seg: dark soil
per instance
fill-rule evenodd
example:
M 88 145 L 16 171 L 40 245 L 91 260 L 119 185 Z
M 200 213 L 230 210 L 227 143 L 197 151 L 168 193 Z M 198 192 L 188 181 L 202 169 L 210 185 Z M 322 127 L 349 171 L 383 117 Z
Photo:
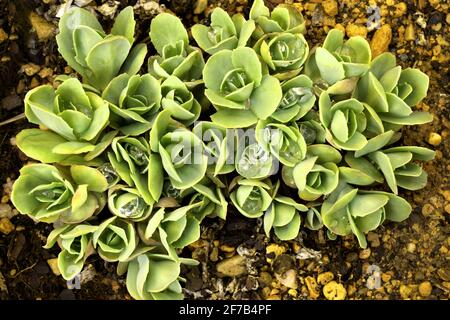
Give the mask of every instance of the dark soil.
M 449 13 L 444 1 L 406 0 L 406 12 L 397 15 L 399 1 L 380 1 L 382 23 L 391 25 L 392 35 L 389 50 L 396 54 L 399 65 L 419 68 L 430 76 L 429 95 L 419 107 L 434 114 L 434 123 L 418 127 L 409 127 L 404 130 L 404 143 L 435 148 L 437 152 L 436 159 L 424 165 L 429 174 L 429 184 L 424 190 L 401 193 L 413 206 L 414 211 L 408 220 L 399 224 L 386 224 L 369 235 L 370 248 L 362 251 L 353 237 L 339 238 L 335 241 L 327 240 L 324 232 L 302 231 L 299 241 L 280 242 L 266 238 L 257 220 L 248 220 L 232 212 L 227 222 L 208 220 L 203 228 L 202 239 L 185 250 L 182 254 L 201 260 L 201 266 L 184 270 L 188 298 L 213 299 L 323 299 L 322 286 L 317 284 L 325 272 L 331 272 L 336 282 L 344 284 L 348 299 L 448 299 L 450 292 L 450 269 L 448 264 L 450 243 L 449 223 L 450 209 L 450 177 L 449 54 Z M 131 299 L 126 292 L 124 278 L 115 275 L 115 265 L 106 263 L 98 257 L 89 258 L 85 280 L 79 289 L 70 290 L 62 278 L 53 274 L 46 260 L 57 257 L 58 249 L 46 250 L 42 248 L 51 226 L 44 224 L 35 224 L 25 216 L 17 215 L 10 219 L 16 229 L 8 234 L 0 234 L 0 299 Z M 34 62 L 42 70 L 49 67 L 52 74 L 70 73 L 57 51 L 54 36 L 42 41 L 32 29 L 28 15 L 33 12 L 56 27 L 58 21 L 54 16 L 60 0 L 26 0 L 10 1 L 0 0 L 0 123 L 23 112 L 23 97 L 32 87 L 52 81 L 52 75 L 41 74 L 27 75 L 23 66 Z M 307 39 L 311 47 L 323 41 L 327 31 L 338 23 L 345 28 L 353 24 L 364 26 L 368 4 L 357 1 L 340 1 L 339 12 L 334 18 L 325 13 L 320 1 L 313 0 L 299 5 L 307 21 Z M 5 184 L 0 205 L 8 206 L 11 181 L 17 177 L 19 169 L 27 159 L 14 145 L 14 136 L 28 124 L 23 119 L 0 127 L 0 182 Z M 193 14 L 197 0 L 160 1 L 161 7 L 173 11 L 189 26 L 200 21 L 205 21 L 212 8 L 220 6 L 230 12 L 248 12 L 252 1 L 242 0 L 209 0 L 207 10 L 197 15 Z M 218 262 L 238 254 L 245 258 L 246 271 L 237 277 L 224 277 L 216 272 Z M 147 41 L 149 25 L 154 12 L 147 12 L 138 10 L 138 41 Z M 296 270 L 298 287 L 294 290 L 280 283 L 276 275 L 290 269 Z M 374 267 L 378 268 L 382 279 L 380 288 L 371 291 L 366 284 Z M 436 148 L 427 143 L 430 132 L 438 133 L 443 139 Z M 405 30 L 413 24 L 413 40 L 405 40 Z M 121 1 L 119 9 L 129 4 L 136 5 L 137 0 Z M 111 17 L 101 17 L 106 27 L 111 24 Z M 272 7 L 283 0 L 265 1 Z M 432 291 L 426 295 L 424 287 L 431 285 Z M 98 6 L 106 2 L 98 0 L 91 3 Z M 7 39 L 1 40 L 1 30 L 6 33 Z M 369 40 L 373 37 L 375 30 L 365 36 Z M 424 29 L 420 25 L 422 20 L 428 24 Z

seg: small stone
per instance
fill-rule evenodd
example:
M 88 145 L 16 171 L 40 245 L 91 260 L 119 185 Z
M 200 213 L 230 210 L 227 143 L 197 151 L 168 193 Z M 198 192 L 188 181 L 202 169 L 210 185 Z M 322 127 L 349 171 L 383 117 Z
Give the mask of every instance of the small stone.
M 209 257 L 212 262 L 214 262 L 218 261 L 218 259 L 219 251 L 217 247 L 213 247 L 212 249 Z
M 262 287 L 266 287 L 270 286 L 270 285 L 272 281 L 272 277 L 270 273 L 264 271 L 259 274 L 259 278 L 260 284 Z
M 440 278 L 445 281 L 450 281 L 450 268 L 441 268 L 439 269 L 438 269 L 437 273 Z
M 29 88 L 32 89 L 40 85 L 40 83 L 38 79 L 36 78 L 38 77 L 33 77 L 30 83 L 30 84 Z
M 386 283 L 387 282 L 389 282 L 392 277 L 390 274 L 386 273 L 382 273 L 381 277 L 382 281 Z
M 357 260 L 358 258 L 358 254 L 355 252 L 349 252 L 351 253 L 347 254 L 346 259 L 347 262 L 352 262 Z
M 429 281 L 425 281 L 420 284 L 418 288 L 419 290 L 419 294 L 423 297 L 427 297 L 431 295 L 432 291 L 432 286 L 430 282 Z
M 47 259 L 47 263 L 52 271 L 54 275 L 59 276 L 61 274 L 60 270 L 58 266 L 58 258 Z
M 117 1 L 109 1 L 98 7 L 97 8 L 98 12 L 104 16 L 112 19 L 117 11 L 118 9 L 118 5 L 121 3 Z
M 380 245 L 380 241 L 379 236 L 378 234 L 373 232 L 369 232 L 367 235 L 367 239 L 370 243 L 371 247 L 379 247 Z
M 404 35 L 406 41 L 414 41 L 415 39 L 415 31 L 413 23 L 410 23 L 406 28 Z
M 444 209 L 446 212 L 446 213 L 450 214 L 450 203 L 446 205 L 445 205 Z
M 413 288 L 411 286 L 403 285 L 403 283 L 400 287 L 399 292 L 402 299 L 409 299 L 413 291 Z
M 370 257 L 371 253 L 371 249 L 370 248 L 366 248 L 368 249 L 361 250 L 359 254 L 359 258 L 365 260 L 363 259 L 368 259 Z
M 0 218 L 5 218 L 3 217 L 11 218 L 12 216 L 12 207 L 10 205 L 5 203 L 1 203 L 0 206 Z
M 334 0 L 327 0 L 323 2 L 322 5 L 326 14 L 330 16 L 336 16 L 338 13 L 338 5 L 336 1 Z
M 319 274 L 317 278 L 317 282 L 322 285 L 325 285 L 334 279 L 334 275 L 333 273 L 328 271 L 329 272 L 326 272 Z
M 346 32 L 348 37 L 359 36 L 366 37 L 367 35 L 367 29 L 365 26 L 361 25 L 353 24 L 349 24 L 346 28 Z
M 416 244 L 411 242 L 407 244 L 407 251 L 410 253 L 414 253 L 416 249 Z
M 298 285 L 297 280 L 297 274 L 295 270 L 291 269 L 285 272 L 281 275 L 276 274 L 277 279 L 279 280 L 281 284 L 288 288 L 293 289 L 297 289 Z
M 8 234 L 12 232 L 15 228 L 14 224 L 7 218 L 5 217 L 0 219 L 0 232 L 7 235 Z
M 196 3 L 194 10 L 194 14 L 198 15 L 202 13 L 206 8 L 208 5 L 208 0 L 197 0 Z
M 430 132 L 428 139 L 428 143 L 434 146 L 437 146 L 441 143 L 442 139 L 441 135 L 437 134 L 439 133 L 432 132 L 431 134 Z
M 276 244 L 271 244 L 266 247 L 266 256 L 268 256 L 267 261 L 270 262 L 276 257 L 286 252 L 286 247 Z
M 29 63 L 22 66 L 22 71 L 28 76 L 32 76 L 39 72 L 41 67 L 33 63 Z
M 407 9 L 407 7 L 406 3 L 402 2 L 395 5 L 395 11 L 393 12 L 393 16 L 397 18 L 402 16 L 406 13 Z
M 289 289 L 288 292 L 289 295 L 295 298 L 296 296 L 297 298 L 298 293 L 296 289 Z
M 0 43 L 1 43 L 6 40 L 8 39 L 8 35 L 7 34 L 1 27 L 0 29 Z
M 217 264 L 216 269 L 219 274 L 223 276 L 233 277 L 237 277 L 246 273 L 245 258 L 241 256 L 237 255 L 234 256 L 226 259 L 222 261 Z
M 266 300 L 281 300 L 281 297 L 278 295 L 273 295 L 269 296 Z
M 435 208 L 430 204 L 428 203 L 423 206 L 421 211 L 424 216 L 427 217 L 431 215 L 434 212 Z
M 324 296 L 329 300 L 344 300 L 346 296 L 347 293 L 345 287 L 341 284 L 336 282 L 336 281 L 332 281 L 330 282 L 324 286 L 323 291 Z
M 230 246 L 225 245 L 221 245 L 223 246 L 220 246 L 220 250 L 224 252 L 231 253 L 235 251 L 235 248 Z
M 447 13 L 446 18 L 446 22 L 449 26 L 450 24 L 450 13 Z
M 43 79 L 44 79 L 53 75 L 53 70 L 50 68 L 44 68 L 37 74 Z
M 36 32 L 37 37 L 40 41 L 44 41 L 54 36 L 54 35 L 56 31 L 56 26 L 46 20 L 34 12 L 32 12 L 29 17 L 30 22 L 33 28 Z
M 385 24 L 377 30 L 371 40 L 370 45 L 372 53 L 372 58 L 374 58 L 382 53 L 387 51 L 392 38 L 392 31 L 390 25 L 386 24 Z
M 305 282 L 308 289 L 309 294 L 310 298 L 315 299 L 317 299 L 320 295 L 319 287 L 314 277 L 310 276 L 309 276 L 305 278 Z

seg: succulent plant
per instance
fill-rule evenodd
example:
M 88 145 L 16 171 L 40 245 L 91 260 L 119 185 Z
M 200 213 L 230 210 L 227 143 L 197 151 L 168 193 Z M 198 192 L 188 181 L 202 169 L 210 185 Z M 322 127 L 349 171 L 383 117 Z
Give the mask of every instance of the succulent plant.
M 139 71 L 144 61 L 147 51 L 145 44 L 139 44 L 132 49 L 134 38 L 135 21 L 133 15 L 133 8 L 130 6 L 122 10 L 117 17 L 109 35 L 106 35 L 102 27 L 94 15 L 87 10 L 75 7 L 70 9 L 64 14 L 59 23 L 59 33 L 56 37 L 59 51 L 68 64 L 83 77 L 83 81 L 95 90 L 103 91 L 111 80 L 119 74 L 135 75 Z
M 383 53 L 377 57 L 371 62 L 369 71 L 359 80 L 354 96 L 358 99 L 370 105 L 379 115 L 385 127 L 390 129 L 397 130 L 403 125 L 414 125 L 427 123 L 432 121 L 433 117 L 430 113 L 426 112 L 413 111 L 411 107 L 415 106 L 426 96 L 429 83 L 429 77 L 418 69 L 409 68 L 402 70 L 400 66 L 396 66 L 395 56 L 389 53 Z
M 235 170 L 234 162 L 235 154 L 233 148 L 236 135 L 234 131 L 212 122 L 202 121 L 194 126 L 193 131 L 197 136 L 204 141 L 205 147 L 205 153 L 208 157 L 208 171 L 213 173 L 215 177 L 220 174 L 225 174 L 230 173 Z
M 25 114 L 29 122 L 45 127 L 50 130 L 34 129 L 23 130 L 18 136 L 17 142 L 20 149 L 29 156 L 45 163 L 61 162 L 74 163 L 82 163 L 94 159 L 105 150 L 117 132 L 112 131 L 102 135 L 103 131 L 109 123 L 110 112 L 107 103 L 100 97 L 93 93 L 85 91 L 81 83 L 76 78 L 65 80 L 56 90 L 49 85 L 40 86 L 28 92 L 25 98 Z
M 152 214 L 153 204 L 148 204 L 138 190 L 134 188 L 130 188 L 123 185 L 118 184 L 108 189 L 108 207 L 111 213 L 116 216 L 125 219 L 132 221 L 141 221 L 146 219 Z
M 162 244 L 169 256 L 176 260 L 177 256 L 175 249 L 183 248 L 188 245 L 196 241 L 200 238 L 200 222 L 193 214 L 192 210 L 200 205 L 200 203 L 196 203 L 181 207 L 166 213 L 164 208 L 160 208 L 147 222 L 141 224 L 142 231 L 140 233 L 141 238 L 146 242 L 157 241 Z
M 211 21 L 210 26 L 199 24 L 194 25 L 191 30 L 193 37 L 201 49 L 211 55 L 225 49 L 231 50 L 240 47 L 246 46 L 255 28 L 255 24 L 253 20 L 246 20 L 242 14 L 236 14 L 230 17 L 226 11 L 219 7 L 216 7 L 211 14 Z
M 256 127 L 256 141 L 268 152 L 269 152 L 283 164 L 292 167 L 305 158 L 307 149 L 306 143 L 296 124 L 295 123 L 289 126 L 282 124 L 274 123 L 267 120 L 260 120 Z
M 170 76 L 161 84 L 162 98 L 161 103 L 163 109 L 170 110 L 172 117 L 188 126 L 196 121 L 200 115 L 201 107 L 200 103 L 197 101 L 192 93 L 184 83 L 175 76 Z
M 324 92 L 320 95 L 319 104 L 319 110 L 320 120 L 326 129 L 326 138 L 329 143 L 339 149 L 350 150 L 358 150 L 363 148 L 367 143 L 367 139 L 365 135 L 366 131 L 373 127 L 373 131 L 377 130 L 382 134 L 384 129 L 378 116 L 371 110 L 369 106 L 364 104 L 353 98 L 343 100 L 333 103 L 328 93 Z
M 253 37 L 258 38 L 265 34 L 277 32 L 287 32 L 295 34 L 306 32 L 304 19 L 301 13 L 293 6 L 286 4 L 279 4 L 271 13 L 268 7 L 266 7 L 263 0 L 255 0 L 250 11 L 250 18 L 256 22 L 256 29 Z
M 383 182 L 383 176 L 392 192 L 398 195 L 398 187 L 410 190 L 418 190 L 426 186 L 427 182 L 427 173 L 417 164 L 411 162 L 415 160 L 423 160 L 425 161 L 434 159 L 434 151 L 421 147 L 404 146 L 402 147 L 394 147 L 382 150 L 372 152 L 367 155 L 367 159 L 354 157 L 351 153 L 346 156 L 346 160 L 352 169 L 359 171 L 358 175 L 366 175 L 374 181 Z M 382 175 L 378 172 L 381 171 Z
M 354 189 L 343 183 L 324 201 L 321 209 L 321 213 L 324 225 L 334 234 L 344 236 L 352 233 L 355 234 L 362 248 L 366 248 L 367 242 L 364 234 L 375 229 L 386 220 L 400 222 L 408 218 L 412 210 L 410 204 L 404 199 L 394 194 L 378 191 L 365 191 Z
M 271 117 L 276 120 L 283 123 L 289 122 L 293 120 L 298 120 L 305 116 L 313 107 L 316 99 L 313 89 L 313 82 L 306 75 L 299 75 L 282 83 L 281 87 L 283 94 L 282 98 L 278 107 Z
M 241 179 L 243 180 L 238 181 L 238 185 L 235 190 L 230 194 L 230 198 L 232 202 L 238 211 L 243 215 L 249 218 L 256 218 L 261 217 L 264 213 L 269 207 L 272 202 L 272 197 L 270 193 L 271 185 L 262 181 L 246 179 Z
M 176 261 L 165 255 L 148 253 L 137 256 L 128 263 L 126 282 L 128 291 L 133 298 L 137 300 L 179 300 L 183 299 L 182 289 L 179 282 L 180 266 L 180 262 Z
M 75 224 L 86 220 L 103 209 L 106 202 L 104 193 L 108 186 L 106 179 L 97 169 L 79 165 L 70 166 L 70 169 L 63 169 L 59 170 L 55 166 L 44 164 L 31 164 L 23 167 L 20 171 L 20 177 L 15 181 L 11 198 L 14 205 L 20 213 L 25 214 L 38 221 L 50 223 L 58 221 L 69 224 Z
M 307 211 L 308 209 L 305 205 L 295 202 L 292 198 L 284 196 L 276 196 L 264 216 L 264 229 L 267 236 L 269 237 L 271 228 L 273 228 L 275 235 L 281 240 L 291 240 L 298 236 L 301 223 L 301 219 L 299 211 Z
M 131 76 L 127 74 L 121 74 L 112 80 L 105 89 L 102 95 L 103 99 L 109 102 L 111 113 L 111 127 L 120 130 L 123 134 L 136 136 L 144 133 L 150 130 L 153 121 L 160 107 L 161 97 L 161 90 L 159 82 L 149 74 Z
M 201 82 L 202 72 L 204 66 L 204 62 L 201 50 L 189 45 L 189 41 L 188 34 L 180 19 L 175 16 L 168 13 L 161 13 L 152 20 L 150 30 L 150 38 L 158 54 L 149 58 L 148 63 L 148 72 L 158 79 L 167 79 L 171 74 L 184 82 L 190 87 L 194 87 Z
M 147 204 L 151 204 L 158 200 L 161 195 L 163 186 L 163 180 L 162 163 L 159 155 L 151 152 L 149 143 L 144 138 L 124 137 L 117 137 L 112 140 L 111 149 L 113 151 L 108 152 L 108 157 L 113 168 L 119 177 L 131 187 L 136 187 L 140 194 Z
M 203 78 L 206 86 L 205 95 L 217 110 L 217 112 L 211 115 L 211 120 L 216 123 L 228 128 L 244 128 L 256 124 L 259 118 L 264 120 L 273 114 L 280 102 L 282 97 L 282 91 L 278 79 L 269 75 L 263 75 L 261 64 L 257 55 L 252 49 L 245 47 L 241 47 L 233 50 L 223 50 L 211 56 L 208 60 L 203 71 Z
M 57 46 L 65 60 L 82 77 L 57 76 L 53 86 L 45 85 L 30 90 L 25 97 L 25 114 L 29 122 L 41 127 L 22 130 L 17 136 L 17 146 L 28 156 L 40 162 L 24 166 L 13 186 L 11 198 L 18 211 L 39 222 L 53 223 L 53 230 L 48 237 L 46 248 L 59 244 L 58 266 L 67 281 L 80 273 L 89 255 L 96 253 L 105 261 L 117 263 L 117 274 L 126 276 L 127 289 L 134 299 L 183 299 L 181 264 L 196 265 L 198 261 L 182 258 L 201 236 L 201 223 L 208 219 L 224 219 L 237 213 L 261 223 L 267 238 L 274 234 L 281 242 L 296 239 L 302 227 L 314 231 L 324 228 L 330 239 L 353 234 L 364 249 L 367 245 L 365 235 L 386 221 L 401 222 L 411 214 L 412 206 L 397 194 L 403 189 L 416 190 L 426 186 L 427 175 L 419 162 L 431 160 L 435 152 L 426 148 L 402 145 L 402 126 L 431 122 L 431 114 L 412 110 L 427 94 L 429 78 L 419 70 L 397 66 L 392 53 L 383 53 L 372 60 L 370 46 L 364 38 L 356 36 L 345 40 L 343 31 L 330 30 L 323 45 L 310 50 L 304 37 L 305 21 L 295 5 L 279 4 L 271 12 L 262 0 L 254 0 L 248 21 L 241 13 L 231 17 L 221 8 L 214 9 L 209 27 L 198 23 L 190 30 L 200 48 L 190 46 L 188 32 L 179 18 L 168 13 L 158 14 L 150 23 L 150 41 L 157 53 L 148 59 L 148 73 L 140 73 L 147 51 L 146 43 L 135 46 L 133 8 L 127 7 L 118 15 L 108 36 L 91 12 L 76 8 L 68 10 L 61 20 Z M 384 192 L 384 182 L 392 192 Z
M 369 44 L 362 36 L 354 36 L 344 42 L 344 34 L 341 30 L 333 29 L 327 35 L 322 47 L 317 47 L 308 59 L 305 68 L 305 73 L 316 83 L 325 87 L 324 89 L 331 94 L 344 94 L 351 93 L 355 87 L 357 78 L 361 76 L 367 72 L 371 59 L 371 52 Z
M 197 183 L 204 177 L 207 167 L 207 157 L 203 152 L 204 146 L 201 140 L 189 130 L 182 127 L 172 130 L 173 119 L 169 110 L 164 110 L 158 115 L 150 135 L 150 143 L 152 151 L 160 154 L 162 161 L 162 165 L 169 177 L 172 183 L 175 188 L 182 189 L 191 187 Z
M 303 65 L 308 57 L 309 51 L 308 45 L 302 34 L 295 34 L 284 32 L 286 33 L 272 33 L 265 36 L 256 42 L 254 49 L 262 58 L 269 68 L 270 73 L 281 80 L 289 79 L 299 74 Z
M 58 256 L 58 268 L 60 271 L 63 278 L 67 280 L 71 280 L 83 270 L 84 263 L 89 256 L 95 252 L 92 245 L 92 234 L 97 230 L 97 226 L 85 224 L 81 224 L 77 225 L 64 225 L 58 228 L 56 228 L 48 235 L 47 242 L 44 248 L 48 249 L 54 246 L 56 242 L 62 249 Z

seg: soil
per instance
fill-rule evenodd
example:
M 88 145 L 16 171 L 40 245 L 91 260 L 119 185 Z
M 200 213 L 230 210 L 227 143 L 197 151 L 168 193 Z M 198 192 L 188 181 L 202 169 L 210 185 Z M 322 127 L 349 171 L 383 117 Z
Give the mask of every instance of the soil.
M 450 172 L 449 41 L 450 15 L 445 1 L 431 0 L 408 0 L 404 2 L 390 0 L 379 2 L 381 24 L 390 26 L 392 41 L 375 41 L 374 45 L 389 45 L 387 49 L 396 55 L 398 63 L 404 67 L 418 67 L 430 77 L 429 95 L 418 107 L 434 114 L 433 124 L 404 128 L 403 144 L 429 147 L 437 150 L 436 159 L 423 165 L 429 175 L 429 185 L 421 191 L 400 193 L 413 205 L 413 212 L 408 220 L 398 224 L 386 224 L 368 235 L 369 248 L 361 251 L 354 237 L 339 238 L 335 241 L 329 241 L 323 231 L 313 232 L 303 229 L 298 240 L 283 243 L 265 236 L 259 221 L 246 219 L 232 212 L 226 222 L 208 219 L 203 227 L 201 240 L 185 249 L 182 255 L 198 259 L 202 263 L 197 267 L 184 268 L 183 275 L 186 279 L 186 297 L 197 299 L 326 299 L 329 287 L 343 289 L 346 299 L 448 299 L 450 295 L 450 269 L 449 262 Z M 9 201 L 10 188 L 26 158 L 14 145 L 14 136 L 22 129 L 29 126 L 23 119 L 0 127 L 0 181 L 4 186 L 0 206 L 0 221 L 3 226 L 0 236 L 0 299 L 131 299 L 127 293 L 124 278 L 116 276 L 114 264 L 106 263 L 98 257 L 92 257 L 87 261 L 80 288 L 69 289 L 67 282 L 52 272 L 48 260 L 57 257 L 58 249 L 46 250 L 42 248 L 51 227 L 45 224 L 36 224 L 26 217 L 18 214 Z M 55 15 L 62 0 L 28 0 L 10 1 L 0 0 L 0 123 L 23 112 L 23 98 L 28 90 L 41 84 L 51 83 L 54 75 L 72 73 L 58 54 L 54 38 L 58 20 Z M 334 27 L 345 28 L 348 35 L 360 33 L 369 40 L 380 35 L 377 29 L 369 31 L 366 27 L 369 6 L 377 1 L 342 1 L 334 8 L 335 0 L 295 2 L 307 21 L 307 39 L 311 47 L 323 41 L 328 30 Z M 129 4 L 138 6 L 138 41 L 147 41 L 149 26 L 152 16 L 163 10 L 169 10 L 177 14 L 188 27 L 197 22 L 206 22 L 213 7 L 220 6 L 231 13 L 238 12 L 248 13 L 252 0 L 161 0 L 149 9 L 143 6 L 147 0 L 120 1 L 119 10 Z M 106 27 L 111 24 L 110 8 L 114 8 L 114 1 L 96 1 L 90 3 Z M 431 133 L 438 134 L 442 141 L 438 144 L 428 138 Z M 273 7 L 283 0 L 272 0 L 265 3 Z

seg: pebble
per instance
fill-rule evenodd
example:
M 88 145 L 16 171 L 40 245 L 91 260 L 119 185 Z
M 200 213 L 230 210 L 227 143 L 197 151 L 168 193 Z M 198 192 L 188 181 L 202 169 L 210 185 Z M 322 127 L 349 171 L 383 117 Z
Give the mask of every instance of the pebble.
M 46 20 L 34 12 L 32 12 L 29 17 L 30 22 L 33 28 L 36 32 L 37 38 L 38 36 L 39 41 L 44 41 L 54 36 L 54 35 L 56 31 L 56 26 Z
M 54 275 L 59 276 L 61 274 L 60 270 L 58 266 L 58 258 L 47 259 L 47 263 L 52 271 Z
M 407 244 L 407 251 L 410 253 L 414 253 L 416 250 L 416 244 L 411 242 Z
M 371 247 L 379 247 L 380 245 L 380 241 L 379 236 L 378 234 L 373 232 L 369 232 L 367 235 L 367 239 L 370 243 Z
M 292 269 L 289 270 L 285 272 L 281 275 L 276 274 L 277 279 L 279 280 L 281 284 L 288 288 L 293 289 L 297 289 L 298 287 L 297 278 L 297 274 L 296 270 Z
M 444 208 L 447 213 L 450 214 L 450 204 L 447 204 L 447 206 L 446 204 Z
M 395 9 L 393 13 L 393 16 L 397 18 L 402 16 L 406 13 L 407 9 L 407 7 L 406 3 L 402 2 L 395 5 Z
M 305 278 L 305 282 L 308 289 L 309 294 L 310 298 L 315 299 L 317 299 L 320 295 L 319 287 L 314 277 L 310 276 L 309 276 Z
M 7 34 L 1 27 L 0 29 L 0 43 L 1 43 L 6 40 L 8 39 L 8 35 Z
M 322 285 L 324 285 L 328 283 L 334 279 L 334 275 L 333 273 L 328 271 L 329 272 L 326 272 L 319 274 L 317 278 L 317 282 Z
M 382 281 L 386 283 L 387 282 L 389 282 L 392 277 L 390 274 L 386 273 L 382 273 L 381 277 Z
M 432 132 L 431 134 L 430 132 L 428 139 L 428 143 L 434 146 L 437 146 L 441 143 L 442 139 L 441 135 L 437 134 L 439 133 Z
M 433 287 L 430 282 L 431 281 L 425 281 L 420 284 L 419 285 L 419 294 L 423 297 L 425 298 L 430 296 L 431 294 L 432 289 L 433 291 Z
M 0 218 L 4 218 L 5 217 L 9 219 L 12 218 L 13 214 L 12 207 L 8 204 L 4 203 L 0 203 Z
M 351 253 L 347 254 L 346 259 L 347 262 L 352 262 L 357 260 L 358 258 L 358 254 L 355 252 L 349 252 Z
M 32 76 L 39 72 L 41 67 L 33 63 L 29 63 L 22 66 L 22 71 L 28 76 Z
M 286 252 L 286 247 L 281 245 L 275 244 L 271 244 L 266 247 L 266 255 L 268 256 L 272 256 L 271 253 L 275 254 L 274 255 L 274 257 L 267 258 L 267 261 L 270 262 L 276 257 Z
M 6 235 L 10 233 L 14 230 L 15 226 L 14 225 L 8 218 L 5 217 L 0 219 L 0 232 L 1 232 Z
M 228 258 L 218 263 L 216 267 L 217 272 L 222 276 L 235 277 L 242 275 L 246 273 L 245 258 L 241 256 L 237 255 L 230 258 Z
M 43 79 L 44 79 L 53 75 L 53 70 L 50 68 L 44 68 L 37 74 Z
M 409 299 L 411 295 L 413 292 L 413 286 L 407 285 L 402 285 L 404 284 L 400 285 L 399 292 L 402 299 Z
M 220 246 L 220 250 L 227 253 L 231 253 L 235 251 L 235 248 L 230 246 L 225 245 L 221 245 L 223 246 Z
M 196 14 L 196 15 L 200 14 L 205 10 L 208 5 L 208 0 L 197 0 L 196 3 L 194 10 L 194 14 Z
M 374 58 L 382 53 L 387 51 L 392 38 L 392 31 L 390 25 L 386 24 L 385 24 L 377 30 L 371 40 L 370 45 L 372 53 L 372 58 Z
M 266 287 L 270 286 L 270 285 L 272 281 L 272 277 L 270 273 L 264 271 L 259 274 L 259 278 L 260 284 L 262 287 Z
M 334 0 L 327 0 L 322 3 L 322 5 L 324 10 L 327 15 L 332 16 L 336 16 L 338 13 L 338 5 L 336 1 Z
M 424 216 L 427 217 L 431 215 L 434 212 L 435 208 L 430 204 L 428 203 L 423 206 L 421 211 Z
M 329 300 L 344 300 L 347 294 L 345 287 L 341 284 L 336 282 L 337 281 L 331 281 L 323 287 L 323 293 L 325 297 Z
M 368 249 L 361 250 L 359 254 L 359 258 L 365 260 L 363 259 L 368 259 L 370 257 L 371 253 L 371 249 L 370 248 L 366 248 Z
M 218 260 L 219 251 L 217 247 L 213 247 L 210 254 L 209 259 L 213 262 L 219 261 Z
M 348 37 L 359 36 L 366 37 L 367 35 L 367 29 L 365 26 L 361 25 L 353 24 L 349 24 L 346 28 L 346 33 Z
M 415 39 L 415 32 L 413 23 L 409 23 L 407 27 L 406 28 L 404 36 L 406 41 L 414 41 Z

